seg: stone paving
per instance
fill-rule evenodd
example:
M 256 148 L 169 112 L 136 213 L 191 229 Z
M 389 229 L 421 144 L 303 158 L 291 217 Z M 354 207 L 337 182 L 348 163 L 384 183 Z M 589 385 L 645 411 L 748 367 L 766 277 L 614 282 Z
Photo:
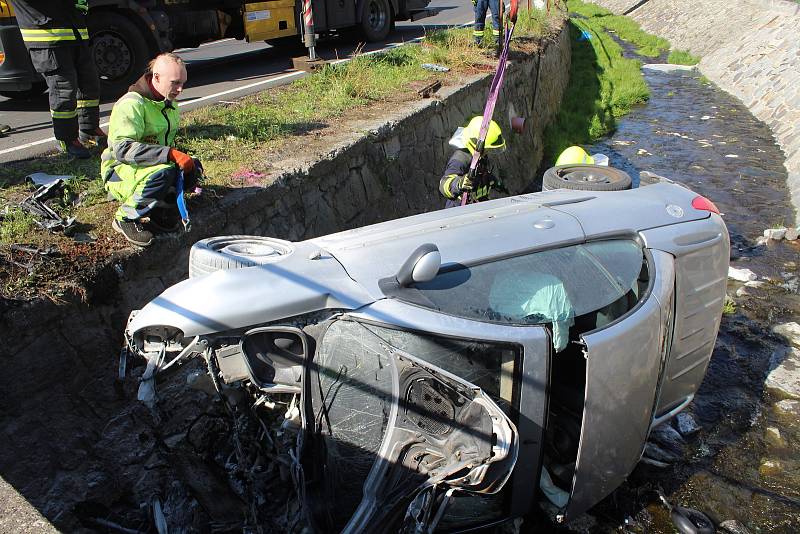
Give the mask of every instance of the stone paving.
M 786 156 L 787 182 L 796 212 L 800 212 L 800 39 L 798 33 L 800 26 L 800 4 L 783 0 L 705 0 L 701 2 L 689 0 L 651 0 L 630 13 L 630 17 L 637 21 L 644 30 L 668 39 L 675 49 L 687 49 L 703 58 L 698 67 L 704 75 L 724 90 L 739 98 L 754 115 L 769 126 Z M 594 3 L 620 14 L 636 5 L 638 0 L 594 0 Z

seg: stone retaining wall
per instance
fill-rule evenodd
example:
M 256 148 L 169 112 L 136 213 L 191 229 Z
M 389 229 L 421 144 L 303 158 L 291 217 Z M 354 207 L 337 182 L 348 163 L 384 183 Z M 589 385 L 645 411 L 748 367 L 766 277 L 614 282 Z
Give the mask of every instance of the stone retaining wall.
M 104 269 L 90 287 L 87 303 L 38 302 L 21 307 L 5 307 L 0 301 L 0 395 L 3 399 L 0 415 L 0 476 L 48 519 L 69 532 L 77 527 L 71 505 L 89 501 L 110 507 L 127 487 L 136 496 L 142 483 L 141 464 L 147 460 L 144 446 L 153 440 L 143 421 L 150 416 L 133 411 L 130 384 L 125 394 L 114 388 L 118 355 L 127 316 L 170 285 L 186 277 L 189 244 L 209 235 L 245 233 L 299 240 L 441 207 L 444 203 L 437 190 L 438 180 L 452 150 L 446 145 L 454 129 L 482 111 L 491 77 L 490 73 L 475 76 L 462 86 L 442 89 L 440 99 L 422 100 L 378 118 L 348 121 L 332 136 L 323 153 L 276 163 L 274 180 L 269 185 L 238 189 L 225 196 L 215 208 L 194 219 L 192 234 L 116 259 Z M 511 65 L 495 115 L 508 135 L 508 150 L 498 158 L 510 189 L 516 193 L 530 190 L 542 155 L 542 131 L 557 111 L 569 77 L 570 55 L 569 34 L 565 26 L 545 43 L 540 56 L 519 58 Z M 509 117 L 527 116 L 527 131 L 521 135 L 510 134 Z
M 723 89 L 741 100 L 754 115 L 770 127 L 785 154 L 791 200 L 800 218 L 800 4 L 782 0 L 651 0 L 629 14 L 647 31 L 670 40 L 674 49 L 687 49 L 703 58 L 698 66 L 703 74 Z M 638 0 L 591 0 L 595 3 L 617 13 L 622 13 L 636 5 Z

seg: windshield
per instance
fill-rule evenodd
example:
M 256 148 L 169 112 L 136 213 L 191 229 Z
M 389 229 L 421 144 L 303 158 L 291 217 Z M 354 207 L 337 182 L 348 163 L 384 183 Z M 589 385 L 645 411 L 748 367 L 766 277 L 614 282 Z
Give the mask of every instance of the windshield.
M 445 269 L 429 282 L 415 284 L 409 291 L 401 291 L 400 298 L 453 315 L 482 321 L 506 324 L 553 324 L 554 347 L 559 351 L 566 345 L 569 327 L 573 324 L 574 317 L 597 311 L 638 290 L 637 281 L 642 270 L 643 252 L 639 244 L 631 240 L 607 240 L 543 251 L 468 267 L 460 265 Z

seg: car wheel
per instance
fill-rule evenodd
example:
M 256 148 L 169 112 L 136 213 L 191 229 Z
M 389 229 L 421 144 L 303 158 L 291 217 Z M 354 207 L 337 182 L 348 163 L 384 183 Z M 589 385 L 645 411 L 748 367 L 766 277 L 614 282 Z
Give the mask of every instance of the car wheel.
M 225 270 L 274 263 L 279 261 L 293 252 L 294 248 L 290 242 L 282 240 L 257 236 L 248 236 L 232 235 L 205 239 L 197 242 L 191 247 L 189 259 L 189 277 L 195 277 L 200 276 L 220 270 Z
M 387 0 L 363 0 L 361 8 L 360 19 L 360 32 L 367 42 L 383 41 L 388 35 L 393 25 L 393 17 L 392 10 Z
M 47 90 L 47 84 L 42 81 L 40 82 L 34 82 L 30 89 L 19 91 L 0 91 L 0 95 L 14 100 L 32 100 L 44 94 Z
M 631 189 L 631 178 L 626 172 L 612 167 L 594 165 L 577 164 L 552 167 L 544 172 L 542 190 L 564 189 L 594 191 L 614 191 Z
M 106 97 L 116 97 L 126 92 L 129 86 L 133 83 L 145 72 L 148 60 L 159 52 L 145 38 L 142 30 L 133 22 L 118 14 L 105 11 L 90 13 L 88 24 L 91 38 L 92 56 L 100 78 L 101 92 Z

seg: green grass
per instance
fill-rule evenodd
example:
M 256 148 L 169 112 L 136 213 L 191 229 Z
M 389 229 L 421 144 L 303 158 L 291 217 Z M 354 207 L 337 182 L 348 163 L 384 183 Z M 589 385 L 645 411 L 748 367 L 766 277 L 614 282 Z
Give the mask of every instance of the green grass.
M 667 59 L 668 63 L 682 65 L 695 65 L 700 62 L 700 58 L 691 54 L 688 50 L 671 50 Z
M 557 118 L 545 131 L 545 165 L 552 163 L 560 152 L 569 146 L 589 143 L 612 132 L 616 127 L 616 120 L 629 112 L 633 106 L 646 102 L 649 96 L 649 90 L 643 78 L 640 61 L 623 58 L 621 47 L 607 34 L 601 21 L 602 17 L 591 17 L 584 19 L 571 19 L 570 35 L 572 46 L 572 60 L 569 83 Z M 571 0 L 568 5 L 571 12 L 588 5 Z M 579 40 L 583 31 L 588 32 L 593 38 Z M 586 11 L 593 12 L 597 6 L 590 6 Z
M 736 311 L 736 304 L 734 300 L 730 297 L 726 295 L 724 302 L 723 309 L 723 315 L 733 315 Z
M 178 147 L 201 159 L 208 177 L 205 186 L 223 194 L 225 188 L 242 186 L 235 177 L 243 171 L 264 169 L 270 160 L 270 150 L 278 148 L 289 139 L 323 129 L 350 112 L 376 103 L 401 101 L 417 98 L 412 84 L 436 78 L 458 82 L 460 76 L 490 70 L 497 64 L 491 50 L 493 38 L 488 27 L 483 52 L 472 44 L 472 28 L 430 31 L 421 45 L 405 45 L 384 53 L 356 56 L 351 62 L 327 67 L 292 84 L 246 97 L 234 103 L 205 107 L 183 114 L 177 138 Z M 105 194 L 99 172 L 99 152 L 88 160 L 70 160 L 62 156 L 50 156 L 0 165 L 0 208 L 13 205 L 31 192 L 30 186 L 24 183 L 24 177 L 33 172 L 73 175 L 68 184 L 70 190 L 82 198 L 78 208 L 60 207 L 62 216 L 73 216 L 92 227 L 107 226 L 110 207 L 105 201 Z M 561 14 L 556 9 L 550 19 L 537 9 L 532 15 L 523 10 L 519 13 L 515 36 L 518 44 L 554 29 Z M 0 245 L 21 241 L 32 242 L 35 232 L 40 239 L 47 239 L 47 234 L 32 227 L 29 219 L 13 211 L 0 222 Z M 421 63 L 436 63 L 450 67 L 452 72 L 443 75 L 419 68 Z
M 11 208 L 8 213 L 3 215 L 0 225 L 0 243 L 17 243 L 24 242 L 26 238 L 35 227 L 32 216 L 18 208 Z
M 648 33 L 642 30 L 637 23 L 628 17 L 615 15 L 611 12 L 594 4 L 589 4 L 573 0 L 569 0 L 567 4 L 570 12 L 578 14 L 588 18 L 588 23 L 595 28 L 599 26 L 607 30 L 613 31 L 621 39 L 636 45 L 638 54 L 648 57 L 657 57 L 670 49 L 670 44 L 667 40 Z

